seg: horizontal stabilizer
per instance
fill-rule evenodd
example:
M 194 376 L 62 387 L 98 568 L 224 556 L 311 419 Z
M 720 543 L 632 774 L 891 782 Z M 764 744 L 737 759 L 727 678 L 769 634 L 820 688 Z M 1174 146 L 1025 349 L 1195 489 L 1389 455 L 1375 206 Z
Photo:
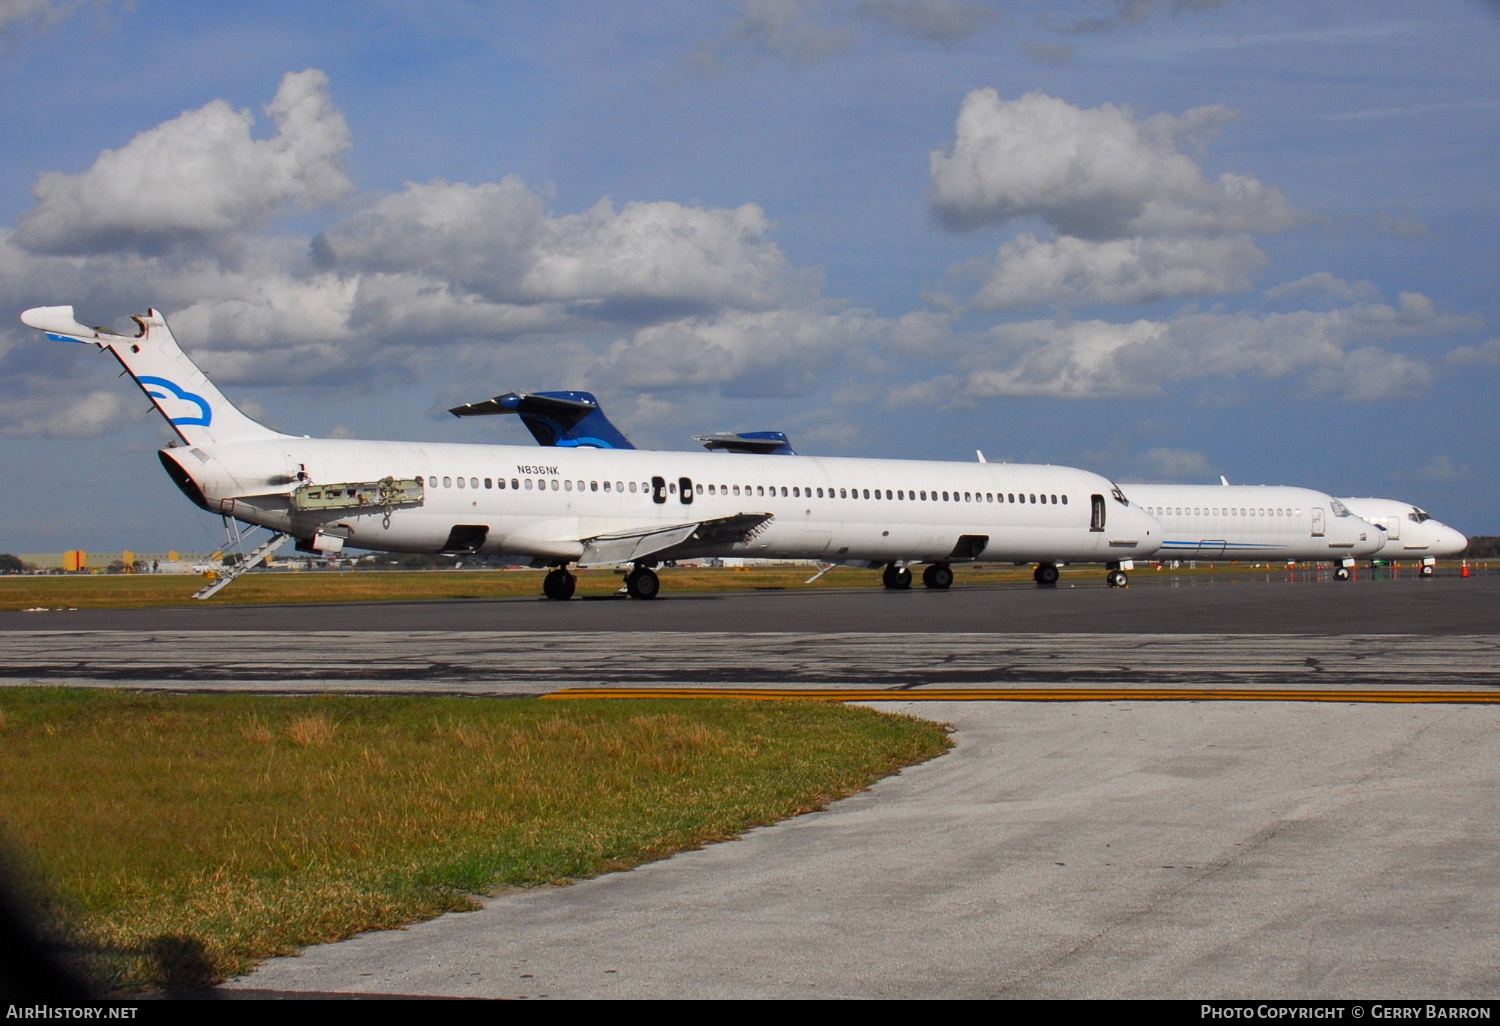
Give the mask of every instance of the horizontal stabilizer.
M 102 328 L 93 328 L 80 324 L 75 318 L 74 307 L 69 306 L 31 308 L 23 312 L 21 316 L 22 323 L 52 335 L 59 335 L 78 340 L 93 340 L 103 335 L 121 337 Z
M 723 432 L 701 436 L 691 436 L 708 450 L 758 454 L 795 455 L 786 434 L 778 431 L 762 431 L 741 433 Z

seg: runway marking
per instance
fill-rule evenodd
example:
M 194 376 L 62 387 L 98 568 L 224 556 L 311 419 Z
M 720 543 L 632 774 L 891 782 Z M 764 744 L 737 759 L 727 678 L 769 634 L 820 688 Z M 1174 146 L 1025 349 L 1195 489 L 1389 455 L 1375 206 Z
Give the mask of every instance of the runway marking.
M 1164 689 L 1121 688 L 987 688 L 899 690 L 882 689 L 714 688 L 568 688 L 538 696 L 543 699 L 722 698 L 750 700 L 800 700 L 834 702 L 909 701 L 1026 701 L 1049 702 L 1152 701 L 1275 701 L 1449 704 L 1500 704 L 1500 693 L 1469 691 L 1408 691 L 1174 688 Z

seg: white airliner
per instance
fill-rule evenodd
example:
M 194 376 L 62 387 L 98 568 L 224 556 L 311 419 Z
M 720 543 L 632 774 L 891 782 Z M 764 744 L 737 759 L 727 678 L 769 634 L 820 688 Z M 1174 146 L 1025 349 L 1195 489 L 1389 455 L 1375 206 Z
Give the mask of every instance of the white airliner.
M 808 457 L 777 459 L 681 452 L 406 442 L 305 438 L 273 432 L 237 410 L 178 346 L 163 318 L 154 309 L 134 318 L 140 331 L 132 336 L 78 324 L 71 306 L 27 309 L 20 319 L 58 341 L 92 343 L 116 356 L 182 440 L 159 451 L 162 466 L 186 496 L 209 512 L 276 532 L 240 566 L 252 565 L 291 535 L 302 549 L 336 554 L 346 545 L 379 551 L 505 554 L 553 568 L 543 583 L 548 598 L 569 599 L 577 582 L 568 565 L 633 563 L 625 584 L 632 597 L 654 598 L 660 586 L 653 569 L 661 560 L 718 556 L 802 558 L 885 567 L 884 582 L 893 589 L 911 586 L 909 564 L 925 563 L 924 585 L 942 590 L 952 583 L 951 563 L 975 561 L 1037 562 L 1055 578 L 1059 562 L 1104 562 L 1112 584 L 1122 584 L 1130 561 L 1153 555 L 1161 542 L 1161 526 L 1104 477 L 1069 467 Z
M 1357 560 L 1374 555 L 1385 543 L 1383 533 L 1373 525 L 1355 515 L 1343 502 L 1323 492 L 1298 487 L 1217 485 L 1129 484 L 1130 494 L 1162 523 L 1166 533 L 1157 558 L 1221 561 L 1333 561 L 1336 579 L 1347 579 Z
M 1420 576 L 1433 576 L 1437 558 L 1457 556 L 1468 546 L 1468 539 L 1460 532 L 1434 519 L 1423 509 L 1403 501 L 1377 498 L 1347 498 L 1340 500 L 1356 515 L 1382 528 L 1384 543 L 1374 556 L 1395 563 L 1401 560 L 1417 561 L 1420 565 Z
M 1385 529 L 1354 515 L 1337 499 L 1325 493 L 1300 488 L 1234 487 L 1221 477 L 1222 487 L 1131 484 L 1131 493 L 1161 521 L 1167 532 L 1158 555 L 1177 552 L 1177 558 L 1213 560 L 1287 560 L 1334 561 L 1336 578 L 1347 579 L 1356 559 L 1390 546 Z M 542 446 L 569 445 L 633 446 L 603 413 L 594 395 L 571 392 L 497 396 L 492 400 L 450 410 L 458 416 L 517 411 Z M 784 432 L 763 431 L 746 434 L 722 433 L 694 438 L 710 449 L 796 455 Z M 1056 583 L 1056 567 L 1043 564 L 1035 570 L 1038 583 Z M 1463 545 L 1467 540 L 1444 528 Z M 1111 573 L 1110 584 L 1124 582 Z M 587 403 L 573 401 L 581 395 Z

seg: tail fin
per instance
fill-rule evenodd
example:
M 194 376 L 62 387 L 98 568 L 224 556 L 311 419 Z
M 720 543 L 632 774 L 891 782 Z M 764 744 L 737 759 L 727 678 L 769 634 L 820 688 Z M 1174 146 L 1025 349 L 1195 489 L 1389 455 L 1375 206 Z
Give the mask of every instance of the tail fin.
M 540 445 L 548 447 L 584 447 L 622 449 L 635 449 L 633 445 L 604 415 L 597 400 L 591 393 L 578 391 L 527 393 L 510 392 L 481 402 L 454 408 L 448 411 L 459 417 L 516 413 Z
M 133 318 L 141 328 L 134 337 L 82 325 L 75 320 L 73 306 L 32 308 L 22 313 L 21 320 L 57 341 L 93 343 L 116 357 L 183 441 L 191 445 L 275 439 L 287 436 L 260 425 L 235 408 L 189 357 L 180 349 L 162 316 L 154 308 Z

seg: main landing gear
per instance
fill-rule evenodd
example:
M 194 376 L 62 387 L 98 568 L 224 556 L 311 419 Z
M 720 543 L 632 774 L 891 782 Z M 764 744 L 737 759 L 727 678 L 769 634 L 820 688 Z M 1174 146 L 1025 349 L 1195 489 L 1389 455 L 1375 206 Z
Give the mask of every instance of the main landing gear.
M 951 567 L 947 564 L 939 562 L 928 565 L 923 571 L 922 578 L 924 586 L 930 589 L 945 590 L 951 587 L 954 577 Z
M 909 568 L 892 564 L 886 567 L 882 574 L 882 583 L 885 588 L 892 590 L 907 590 L 911 588 L 913 581 L 913 576 Z
M 575 594 L 577 580 L 576 575 L 570 573 L 565 565 L 548 570 L 543 582 L 543 593 L 549 600 L 566 601 Z
M 1041 563 L 1034 569 L 1033 578 L 1037 585 L 1045 587 L 1053 587 L 1057 584 L 1060 574 L 1058 567 L 1051 563 Z
M 660 583 L 658 575 L 649 567 L 638 563 L 626 576 L 624 581 L 626 592 L 630 597 L 640 599 L 654 599 L 660 592 Z

